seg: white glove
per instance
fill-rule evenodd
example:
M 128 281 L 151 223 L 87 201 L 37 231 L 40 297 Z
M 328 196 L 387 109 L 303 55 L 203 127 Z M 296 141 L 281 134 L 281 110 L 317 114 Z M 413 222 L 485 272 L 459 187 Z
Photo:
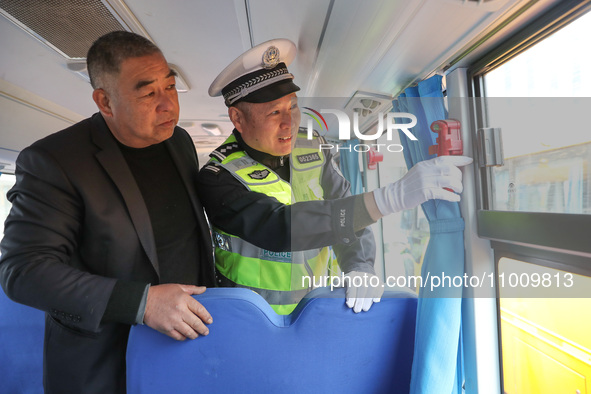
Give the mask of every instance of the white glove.
M 361 310 L 368 311 L 374 302 L 380 302 L 384 289 L 383 282 L 376 275 L 368 273 L 356 271 L 352 271 L 344 275 L 345 279 L 344 279 L 346 290 L 346 304 L 349 308 L 353 308 L 354 313 L 359 313 Z
M 472 162 L 472 158 L 464 156 L 443 156 L 420 162 L 414 166 L 399 180 L 386 186 L 373 191 L 374 199 L 379 210 L 384 216 L 407 209 L 411 209 L 431 199 L 438 199 L 455 202 L 460 201 L 460 196 L 443 188 L 450 188 L 457 193 L 461 193 L 463 189 L 462 180 L 462 173 L 458 167 L 467 165 Z

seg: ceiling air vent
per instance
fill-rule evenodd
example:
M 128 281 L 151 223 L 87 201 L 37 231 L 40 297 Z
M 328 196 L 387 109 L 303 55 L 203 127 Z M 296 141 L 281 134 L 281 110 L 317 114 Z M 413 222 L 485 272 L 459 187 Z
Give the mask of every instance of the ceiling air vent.
M 378 125 L 379 117 L 382 117 L 392 109 L 392 97 L 388 94 L 357 91 L 349 100 L 345 107 L 345 110 L 348 114 L 351 120 L 354 120 L 353 114 L 357 112 L 358 129 L 362 134 L 366 134 L 370 128 L 373 128 Z M 369 133 L 371 133 L 371 134 L 375 133 L 375 129 Z
M 150 38 L 124 3 L 120 0 L 48 0 L 44 1 L 34 0 L 0 0 L 0 13 L 41 42 L 55 50 L 68 59 L 80 59 L 85 58 L 88 50 L 93 42 L 99 37 L 111 31 L 120 30 L 132 31 Z

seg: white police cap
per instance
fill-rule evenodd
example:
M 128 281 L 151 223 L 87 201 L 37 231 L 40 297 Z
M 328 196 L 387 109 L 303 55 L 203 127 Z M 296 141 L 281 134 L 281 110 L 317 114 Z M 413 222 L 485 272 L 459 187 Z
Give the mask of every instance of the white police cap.
M 301 89 L 293 83 L 293 75 L 287 70 L 287 66 L 292 62 L 296 55 L 296 45 L 288 39 L 274 39 L 255 46 L 238 57 L 220 73 L 210 86 L 208 92 L 211 97 L 223 95 L 227 106 L 231 106 L 241 101 L 260 103 L 272 101 Z

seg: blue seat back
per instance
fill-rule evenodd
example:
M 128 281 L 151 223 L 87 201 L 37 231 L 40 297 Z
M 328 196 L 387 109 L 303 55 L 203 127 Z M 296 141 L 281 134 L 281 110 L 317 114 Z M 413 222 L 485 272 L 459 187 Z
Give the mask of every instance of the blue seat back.
M 43 349 L 45 316 L 43 312 L 30 307 L 13 302 L 5 294 L 0 287 L 0 393 L 9 393 L 30 394 L 43 393 L 42 379 L 43 375 Z
M 369 312 L 356 314 L 344 304 L 344 289 L 338 289 L 332 293 L 325 289 L 317 289 L 301 302 L 291 315 L 278 316 L 258 294 L 242 288 L 213 288 L 196 297 L 208 310 L 214 319 L 208 336 L 182 342 L 176 341 L 145 326 L 133 326 L 129 338 L 127 357 L 127 384 L 129 393 L 185 393 L 204 392 L 227 393 L 247 392 L 258 393 L 278 392 L 287 393 L 337 392 L 350 393 L 408 393 L 413 351 L 417 298 L 405 292 L 386 292 L 381 302 L 373 305 Z

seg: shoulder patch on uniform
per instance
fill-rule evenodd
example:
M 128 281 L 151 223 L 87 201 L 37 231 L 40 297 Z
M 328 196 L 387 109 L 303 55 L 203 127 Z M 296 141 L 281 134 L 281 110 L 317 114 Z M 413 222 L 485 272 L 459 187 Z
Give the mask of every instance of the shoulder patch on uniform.
M 306 154 L 297 156 L 297 159 L 300 164 L 303 164 L 317 161 L 321 161 L 321 159 L 318 153 L 317 152 L 313 152 L 313 153 Z
M 230 154 L 241 150 L 237 142 L 231 142 L 226 144 L 222 145 L 213 151 L 211 152 L 210 157 L 214 157 L 219 159 L 222 161 Z
M 249 174 L 248 175 L 253 179 L 261 180 L 266 178 L 270 173 L 270 171 L 266 169 L 264 170 L 256 170 Z
M 214 173 L 218 173 L 221 169 L 220 167 L 215 164 L 208 164 L 202 168 L 205 170 L 208 170 L 214 172 Z

